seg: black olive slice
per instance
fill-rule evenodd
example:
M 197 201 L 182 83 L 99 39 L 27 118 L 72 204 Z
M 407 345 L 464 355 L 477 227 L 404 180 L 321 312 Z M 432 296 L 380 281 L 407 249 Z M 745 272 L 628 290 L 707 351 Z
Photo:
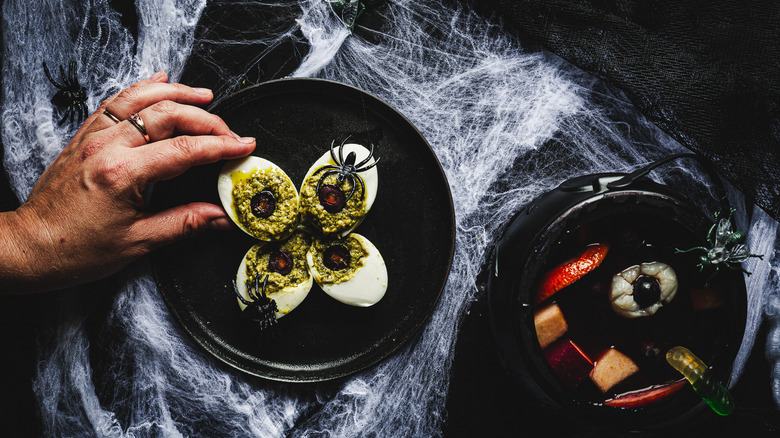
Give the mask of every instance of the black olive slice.
M 343 209 L 346 202 L 346 198 L 344 192 L 337 186 L 330 184 L 325 184 L 319 189 L 318 196 L 320 203 L 328 213 L 337 213 Z
M 344 246 L 337 244 L 329 247 L 323 253 L 323 264 L 329 269 L 336 271 L 345 269 L 349 267 L 351 260 L 351 255 L 348 249 Z
M 661 292 L 659 280 L 654 277 L 645 275 L 641 275 L 633 282 L 633 296 L 636 303 L 643 309 L 648 307 L 660 301 Z
M 282 275 L 288 275 L 292 271 L 294 263 L 291 254 L 285 250 L 282 249 L 271 252 L 269 256 L 269 264 L 268 269 L 271 271 L 276 272 Z
M 250 207 L 253 215 L 260 218 L 267 218 L 272 215 L 275 210 L 276 202 L 275 196 L 270 191 L 264 190 L 254 195 L 251 199 Z

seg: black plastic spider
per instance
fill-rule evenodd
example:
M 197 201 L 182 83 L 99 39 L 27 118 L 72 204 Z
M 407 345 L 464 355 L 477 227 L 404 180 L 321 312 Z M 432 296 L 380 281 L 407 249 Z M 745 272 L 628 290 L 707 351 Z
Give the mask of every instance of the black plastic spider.
M 76 63 L 73 59 L 69 65 L 68 75 L 65 74 L 64 68 L 60 65 L 60 73 L 62 84 L 58 83 L 52 76 L 49 71 L 45 62 L 43 62 L 44 71 L 49 81 L 60 90 L 51 99 L 52 104 L 59 107 L 65 107 L 64 114 L 58 124 L 61 125 L 69 118 L 72 124 L 74 116 L 78 111 L 78 117 L 77 122 L 79 122 L 89 113 L 85 103 L 87 99 L 86 90 L 80 84 L 76 75 Z
M 369 165 L 365 166 L 373 157 L 374 147 L 372 143 L 369 155 L 359 163 L 355 165 L 356 157 L 355 152 L 350 152 L 345 159 L 343 156 L 343 149 L 348 137 L 338 147 L 338 156 L 335 152 L 335 139 L 332 143 L 330 150 L 331 158 L 336 165 L 326 165 L 319 168 L 313 175 L 325 170 L 320 178 L 317 185 L 317 193 L 319 194 L 322 185 L 326 177 L 332 174 L 338 174 L 338 183 L 343 183 L 345 179 L 349 179 L 351 186 L 349 194 L 343 202 L 344 204 L 351 198 L 355 191 L 356 181 L 360 183 L 361 187 L 361 199 L 365 194 L 365 185 L 361 177 L 356 174 L 370 169 L 377 165 L 380 159 L 376 159 Z
M 267 330 L 277 324 L 276 313 L 278 309 L 275 301 L 267 297 L 266 292 L 268 279 L 268 275 L 266 275 L 261 286 L 259 282 L 259 276 L 255 276 L 253 282 L 250 278 L 246 282 L 247 292 L 252 301 L 246 300 L 239 291 L 234 280 L 233 283 L 235 294 L 242 303 L 247 306 L 243 314 L 251 319 L 259 322 L 261 331 Z

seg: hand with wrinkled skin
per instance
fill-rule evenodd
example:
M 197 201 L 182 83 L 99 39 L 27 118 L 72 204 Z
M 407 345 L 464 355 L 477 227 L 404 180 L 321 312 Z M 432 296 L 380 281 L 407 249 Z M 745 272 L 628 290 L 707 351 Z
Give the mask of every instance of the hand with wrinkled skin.
M 206 203 L 192 203 L 154 214 L 144 211 L 143 190 L 154 182 L 173 178 L 193 166 L 249 155 L 255 146 L 254 138 L 239 138 L 219 117 L 199 108 L 213 100 L 212 91 L 167 83 L 167 74 L 160 72 L 148 79 L 137 83 L 105 101 L 83 124 L 73 138 L 37 181 L 27 201 L 15 211 L 0 214 L 0 293 L 28 293 L 59 289 L 104 278 L 160 246 L 211 229 L 225 229 L 233 226 L 222 207 Z M 138 129 L 125 119 L 137 112 L 144 122 L 150 139 L 148 145 Z M 117 123 L 104 114 L 106 107 L 122 121 Z

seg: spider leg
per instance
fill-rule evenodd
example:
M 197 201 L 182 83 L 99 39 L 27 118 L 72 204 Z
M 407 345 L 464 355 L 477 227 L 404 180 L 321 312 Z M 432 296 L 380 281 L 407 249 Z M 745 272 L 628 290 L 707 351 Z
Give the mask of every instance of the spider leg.
M 251 301 L 246 300 L 238 290 L 237 287 L 235 280 L 232 280 L 234 291 L 239 301 L 245 305 L 249 306 L 251 303 Z
M 335 138 L 332 142 L 330 149 L 330 153 L 332 161 L 337 164 L 340 165 L 341 163 L 342 162 L 338 160 L 335 154 L 335 148 L 336 150 L 335 142 Z
M 734 212 L 736 212 L 736 209 L 734 208 L 730 208 L 728 216 L 727 221 L 731 222 L 732 217 Z
M 376 159 L 375 160 L 372 164 L 362 168 L 358 167 L 361 165 L 356 166 L 355 172 L 363 172 L 376 166 L 379 161 L 381 157 Z
M 77 106 L 78 110 L 78 121 L 79 121 L 83 120 L 84 116 L 87 112 L 87 110 L 86 106 L 84 102 L 79 102 Z
M 314 172 L 313 172 L 312 176 L 316 175 L 318 173 L 323 170 L 328 169 L 339 169 L 339 167 L 338 166 L 330 165 L 325 165 L 321 167 Z
M 346 177 L 350 178 L 351 185 L 351 189 L 348 196 L 346 198 L 344 202 L 346 203 L 353 195 L 355 191 L 355 186 L 356 186 L 355 182 L 355 178 L 353 174 L 347 174 Z
M 263 281 L 262 290 L 261 288 L 262 296 L 263 298 L 268 299 L 266 292 L 266 288 L 267 289 L 269 275 L 267 274 L 264 279 Z
M 364 199 L 365 197 L 366 190 L 364 182 L 362 178 L 358 175 L 356 175 L 357 178 L 360 183 L 361 187 L 361 199 Z
M 748 271 L 739 264 L 734 263 L 730 262 L 725 262 L 724 265 L 731 270 L 740 271 L 748 275 L 752 275 L 752 273 Z
M 254 292 L 253 290 L 255 300 L 259 300 L 260 302 L 264 302 L 265 300 L 264 301 L 265 296 L 264 289 L 267 285 L 267 275 L 263 283 L 263 287 L 262 294 L 261 296 L 261 284 L 260 286 L 259 276 L 255 276 L 254 283 Z
M 63 115 L 61 119 L 59 120 L 58 124 L 59 126 L 63 125 L 66 120 L 70 114 L 70 107 L 67 107 L 69 108 L 65 110 Z
M 338 157 L 339 159 L 338 164 L 341 165 L 344 163 L 343 153 L 343 149 L 346 142 L 349 138 L 349 136 L 344 139 L 344 140 L 340 145 L 338 151 Z
M 705 252 L 708 252 L 708 249 L 700 246 L 696 247 L 694 247 L 687 250 L 681 250 L 677 248 L 675 248 L 675 254 L 682 253 L 687 253 L 696 250 L 701 250 Z
M 732 256 L 728 259 L 736 263 L 741 263 L 746 261 L 750 258 L 752 257 L 756 257 L 760 259 L 761 260 L 763 260 L 763 254 L 758 254 L 747 253 L 743 254 L 737 255 L 735 257 L 732 253 Z
M 334 169 L 332 169 L 327 171 L 321 176 L 319 180 L 316 188 L 316 192 L 319 194 L 320 189 L 322 184 L 327 176 L 331 174 L 339 173 L 339 171 Z
M 69 81 L 70 81 L 69 85 L 78 87 L 79 85 L 80 87 L 76 73 L 76 61 L 72 59 L 69 65 Z
M 248 294 L 252 301 L 256 301 L 259 299 L 259 295 L 256 294 L 257 289 L 259 286 L 259 277 L 255 276 L 254 281 L 248 278 L 246 282 Z
M 269 275 L 266 275 L 263 281 L 262 288 L 260 284 L 259 277 L 257 274 L 254 278 L 253 287 L 248 287 L 249 294 L 251 298 L 255 301 L 259 301 L 262 303 L 272 301 L 266 294 L 266 287 L 267 289 Z M 247 285 L 250 286 L 251 280 L 247 280 Z
M 369 162 L 369 161 L 373 156 L 374 150 L 374 146 L 372 142 L 370 145 L 370 149 L 369 154 L 366 158 L 355 166 L 357 168 L 364 165 Z
M 56 87 L 61 90 L 65 90 L 66 88 L 65 86 L 60 84 L 56 81 L 54 80 L 49 71 L 47 65 L 43 61 L 44 72 L 50 82 Z
M 64 67 L 62 66 L 59 67 L 59 68 L 61 80 L 66 87 L 70 89 L 71 85 L 69 82 L 68 77 L 65 73 Z

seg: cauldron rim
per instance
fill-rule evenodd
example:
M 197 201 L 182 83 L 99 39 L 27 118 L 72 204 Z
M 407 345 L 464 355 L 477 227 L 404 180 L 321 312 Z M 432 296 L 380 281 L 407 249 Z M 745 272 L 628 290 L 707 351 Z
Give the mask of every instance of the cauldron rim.
M 605 216 L 615 213 L 602 209 L 606 202 L 621 202 L 629 209 L 641 204 L 661 205 L 679 214 L 674 220 L 703 239 L 710 224 L 701 212 L 695 210 L 685 197 L 667 186 L 642 178 L 630 187 L 613 190 L 606 189 L 607 184 L 625 175 L 616 173 L 603 173 L 576 178 L 541 196 L 520 211 L 508 224 L 501 238 L 496 244 L 489 263 L 488 294 L 489 317 L 504 368 L 543 404 L 560 411 L 569 417 L 591 423 L 610 424 L 610 430 L 657 430 L 699 417 L 707 410 L 705 403 L 695 399 L 682 406 L 664 401 L 642 408 L 618 408 L 600 405 L 572 398 L 569 391 L 560 391 L 563 384 L 550 370 L 538 344 L 533 326 L 533 303 L 529 293 L 520 298 L 514 297 L 516 289 L 529 290 L 527 286 L 518 283 L 534 275 L 520 274 L 531 266 L 539 266 L 542 262 L 530 263 L 532 257 L 543 258 L 544 242 L 564 232 L 565 226 L 575 213 L 600 208 Z M 742 290 L 738 291 L 735 310 L 739 323 L 746 319 L 746 294 L 741 280 Z M 734 335 L 735 345 L 728 358 L 729 370 L 743 335 L 742 331 Z M 519 322 L 512 323 L 507 319 L 518 318 L 517 308 L 526 312 Z M 528 242 L 518 248 L 508 249 L 521 238 Z M 508 294 L 496 291 L 501 288 L 510 288 Z M 518 258 L 522 260 L 521 264 L 509 262 Z M 502 276 L 502 267 L 511 274 Z M 736 324 L 743 329 L 745 324 Z M 505 265 L 513 265 L 510 270 Z

